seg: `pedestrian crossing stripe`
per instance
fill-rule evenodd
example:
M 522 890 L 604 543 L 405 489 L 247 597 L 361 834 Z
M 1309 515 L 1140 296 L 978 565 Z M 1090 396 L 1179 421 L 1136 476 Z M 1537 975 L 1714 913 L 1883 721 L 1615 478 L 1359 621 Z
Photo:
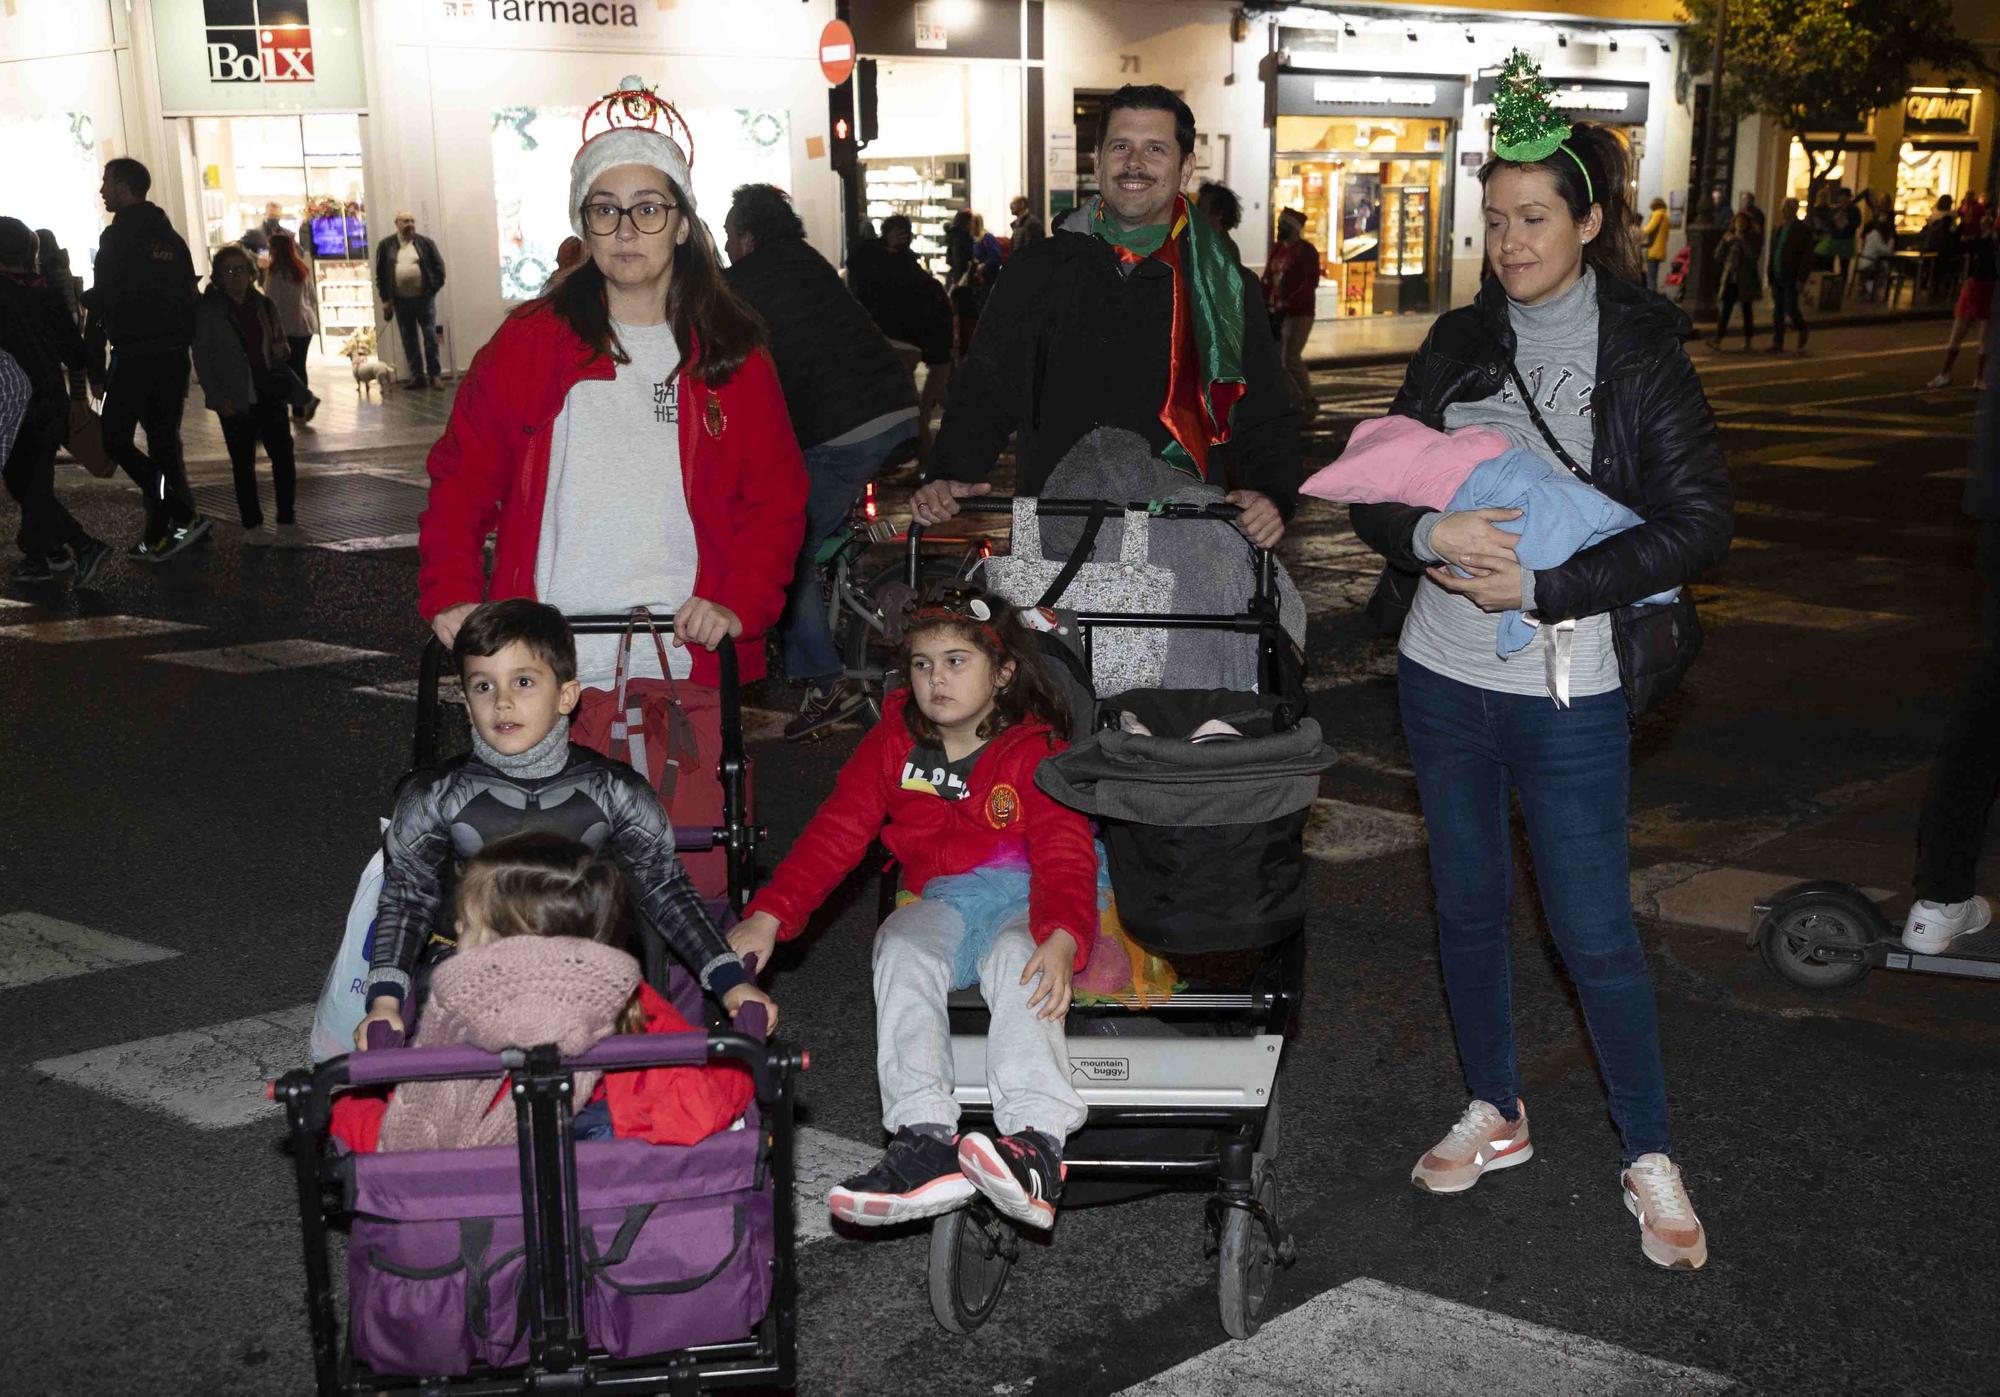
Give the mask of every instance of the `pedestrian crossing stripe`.
M 33 1067 L 48 1077 L 151 1111 L 164 1113 L 202 1130 L 228 1129 L 267 1119 L 276 1124 L 278 1108 L 266 1097 L 266 1082 L 309 1063 L 308 1042 L 315 1004 L 309 1004 L 40 1061 Z
M 385 652 L 301 639 L 292 639 L 192 651 L 164 652 L 146 656 L 150 660 L 232 674 L 249 674 L 321 666 L 383 656 Z
M 1901 613 L 1826 606 L 1803 602 L 1781 594 L 1754 588 L 1697 586 L 1693 589 L 1705 623 L 1752 623 L 1830 631 L 1865 631 L 1912 620 Z
M 21 911 L 0 915 L 0 990 L 171 958 L 181 953 L 32 912 Z
M 420 538 L 416 532 L 353 538 L 317 543 L 316 547 L 333 552 L 353 552 L 382 551 L 416 547 Z
M 27 608 L 32 607 L 37 604 L 29 601 L 0 597 L 0 608 Z
M 1226 1342 L 1119 1392 L 1115 1397 L 1277 1397 L 1338 1393 L 1345 1397 L 1419 1393 L 1474 1392 L 1490 1397 L 1601 1397 L 1605 1394 L 1694 1394 L 1725 1391 L 1736 1384 L 1724 1375 L 1647 1356 L 1609 1343 L 1436 1297 L 1367 1277 L 1358 1277 L 1268 1321 L 1250 1340 Z
M 856 1142 L 814 1127 L 802 1126 L 796 1130 L 793 1179 L 795 1234 L 800 1245 L 833 1237 L 832 1218 L 826 1202 L 829 1191 L 840 1182 L 871 1167 L 881 1156 L 881 1148 Z
M 41 643 L 74 643 L 158 635 L 202 629 L 192 624 L 115 614 L 19 624 L 0 628 L 0 638 Z
M 1422 816 L 1329 798 L 1317 798 L 1308 813 L 1304 841 L 1306 855 L 1319 862 L 1339 864 L 1364 861 L 1422 846 L 1428 841 Z

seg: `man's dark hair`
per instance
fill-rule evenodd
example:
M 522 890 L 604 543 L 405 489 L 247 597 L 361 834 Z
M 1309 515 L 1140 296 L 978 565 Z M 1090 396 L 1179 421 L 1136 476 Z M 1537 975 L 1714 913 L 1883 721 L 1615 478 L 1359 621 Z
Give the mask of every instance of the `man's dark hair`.
M 524 597 L 483 603 L 467 616 L 455 639 L 452 656 L 462 676 L 469 658 L 493 656 L 512 643 L 523 643 L 536 658 L 549 666 L 559 684 L 577 677 L 577 658 L 574 638 L 567 621 L 558 609 Z
M 1194 152 L 1196 128 L 1193 112 L 1180 97 L 1168 88 L 1157 84 L 1129 84 L 1115 91 L 1106 101 L 1103 110 L 1103 132 L 1108 135 L 1111 113 L 1121 110 L 1152 110 L 1168 112 L 1174 116 L 1176 140 L 1184 160 Z M 1105 139 L 1100 135 L 1100 148 Z
M 1232 189 L 1220 183 L 1203 180 L 1197 195 L 1197 208 L 1214 216 L 1226 231 L 1233 231 L 1240 225 L 1242 216 L 1240 199 Z
M 913 231 L 910 218 L 906 215 L 895 213 L 884 217 L 880 224 L 880 236 L 886 238 L 892 228 L 899 228 L 907 234 Z
M 106 162 L 105 175 L 126 188 L 137 198 L 144 199 L 150 191 L 151 175 L 146 166 L 138 160 L 128 157 L 118 157 Z
M 738 232 L 750 234 L 760 246 L 790 238 L 803 239 L 805 235 L 804 225 L 796 213 L 788 196 L 775 186 L 765 183 L 740 185 L 733 192 L 731 206 L 726 217 L 726 226 Z
M 0 217 L 0 265 L 27 270 L 34 269 L 37 260 L 38 244 L 35 234 L 23 221 L 10 217 Z

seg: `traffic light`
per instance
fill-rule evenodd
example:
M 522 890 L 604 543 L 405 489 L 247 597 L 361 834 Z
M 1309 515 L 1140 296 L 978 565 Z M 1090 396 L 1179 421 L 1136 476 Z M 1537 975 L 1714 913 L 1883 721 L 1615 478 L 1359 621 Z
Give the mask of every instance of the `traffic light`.
M 855 121 L 853 84 L 849 81 L 829 88 L 829 148 L 832 168 L 837 173 L 851 173 L 858 170 L 858 135 Z
M 857 62 L 854 77 L 857 96 L 856 102 L 859 145 L 864 147 L 876 140 L 879 134 L 877 83 L 877 60 L 870 58 L 860 58 Z

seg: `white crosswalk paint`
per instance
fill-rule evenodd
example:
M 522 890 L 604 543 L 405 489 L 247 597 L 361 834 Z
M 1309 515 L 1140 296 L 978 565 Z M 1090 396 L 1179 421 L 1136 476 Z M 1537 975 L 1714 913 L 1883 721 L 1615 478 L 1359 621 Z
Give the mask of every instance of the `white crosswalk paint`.
M 1422 846 L 1428 841 L 1422 819 L 1418 815 L 1357 804 L 1336 799 L 1316 798 L 1308 816 L 1304 837 L 1305 854 L 1324 863 L 1357 862 Z
M 881 1147 L 860 1144 L 815 1127 L 805 1126 L 797 1128 L 793 1186 L 797 1241 L 800 1245 L 833 1237 L 832 1220 L 825 1201 L 828 1191 L 841 1180 L 872 1166 L 881 1156 Z
M 28 608 L 37 604 L 29 601 L 0 597 L 0 609 L 9 608 Z
M 0 628 L 0 638 L 45 643 L 82 642 L 164 634 L 202 628 L 192 624 L 123 615 L 106 615 L 20 624 Z
M 1249 1341 L 1225 1343 L 1121 1392 L 1116 1397 L 1358 1397 L 1375 1394 L 1476 1394 L 1481 1397 L 1650 1397 L 1724 1391 L 1733 1380 L 1709 1371 L 1655 1359 L 1608 1343 L 1481 1310 L 1362 1276 L 1324 1293 L 1268 1323 Z
M 31 912 L 0 914 L 0 989 L 20 986 L 176 957 L 179 952 Z
M 57 1079 L 145 1109 L 167 1113 L 201 1129 L 225 1129 L 268 1118 L 275 1122 L 278 1108 L 265 1097 L 265 1082 L 307 1062 L 308 1037 L 315 1006 L 310 1004 L 37 1062 L 35 1069 Z
M 325 550 L 339 552 L 354 552 L 377 551 L 408 548 L 418 546 L 419 536 L 416 532 L 354 538 L 321 543 L 313 545 Z
M 413 703 L 417 697 L 418 680 L 413 679 L 391 681 L 378 685 L 356 686 L 351 692 Z M 463 696 L 459 679 L 455 673 L 440 676 L 440 697 L 445 703 L 463 705 Z
M 166 652 L 149 655 L 145 659 L 232 674 L 250 674 L 334 664 L 382 656 L 385 652 L 301 639 L 292 639 L 192 651 Z

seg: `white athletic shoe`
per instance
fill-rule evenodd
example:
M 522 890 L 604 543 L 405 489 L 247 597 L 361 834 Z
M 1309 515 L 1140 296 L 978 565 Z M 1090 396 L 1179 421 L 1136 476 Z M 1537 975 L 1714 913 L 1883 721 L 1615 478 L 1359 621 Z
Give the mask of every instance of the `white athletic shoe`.
M 1907 918 L 1901 939 L 1906 949 L 1923 954 L 1939 954 L 1946 950 L 1955 939 L 1984 930 L 1992 922 L 1992 906 L 1984 897 L 1975 896 L 1967 901 L 1950 905 L 1921 899 L 1914 903 Z
M 1949 374 L 1940 372 L 1928 381 L 1926 385 L 1927 389 L 1938 389 L 1949 388 L 1952 384 L 1952 380 Z

